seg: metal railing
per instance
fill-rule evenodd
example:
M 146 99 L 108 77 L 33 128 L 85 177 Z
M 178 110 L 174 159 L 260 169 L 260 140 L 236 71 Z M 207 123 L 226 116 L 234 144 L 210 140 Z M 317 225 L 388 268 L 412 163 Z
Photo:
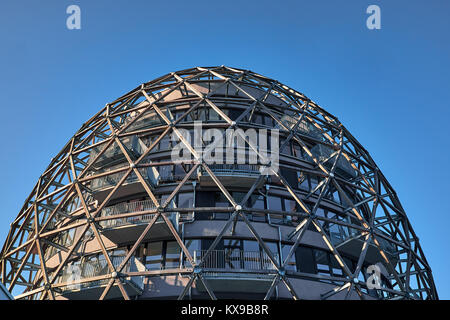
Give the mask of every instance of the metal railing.
M 155 186 L 161 183 L 166 183 L 182 181 L 187 174 L 175 174 L 175 175 L 170 172 L 155 172 L 150 168 L 139 168 L 140 174 L 151 184 Z M 113 187 L 119 182 L 124 175 L 125 171 L 123 171 L 98 178 L 93 180 L 91 184 L 91 188 L 93 191 L 97 191 L 108 188 Z M 123 184 L 132 183 L 139 181 L 137 175 L 132 171 Z M 190 177 L 189 180 L 193 180 L 197 179 L 197 173 L 194 172 Z
M 336 167 L 336 172 L 345 175 L 343 176 L 356 177 L 357 173 L 348 160 L 341 156 L 338 161 Z M 329 158 L 335 151 L 329 147 L 321 144 L 318 144 L 311 148 L 311 152 L 319 161 L 323 161 Z M 331 168 L 335 160 L 335 156 L 323 164 L 327 167 Z
M 143 211 L 154 210 L 157 208 L 151 200 L 142 200 L 144 201 L 139 201 L 127 203 L 125 202 L 121 203 L 102 209 L 100 217 L 106 217 L 118 215 L 126 213 L 142 212 Z M 151 221 L 156 214 L 145 214 L 147 215 L 134 216 L 100 221 L 99 224 L 104 228 L 118 227 L 119 226 L 132 224 L 147 223 Z
M 221 175 L 228 175 L 232 176 L 234 175 L 239 176 L 244 175 L 246 176 L 251 175 L 260 176 L 260 165 L 244 164 L 210 164 L 208 166 L 214 174 Z M 208 175 L 208 172 L 202 168 L 202 172 L 204 175 Z
M 321 133 L 313 124 L 306 121 L 307 120 L 302 120 L 299 124 L 297 128 L 297 130 L 301 133 L 316 139 L 319 140 L 321 139 Z M 288 115 L 284 115 L 283 117 L 282 115 L 281 121 L 283 124 L 291 129 L 293 129 L 296 124 L 298 120 Z M 282 128 L 282 126 L 278 124 L 274 127 L 280 129 Z
M 175 174 L 167 173 L 161 174 L 161 172 L 158 181 L 158 183 L 175 182 L 182 181 L 185 177 L 188 174 Z M 193 180 L 197 179 L 197 173 L 195 172 L 190 176 L 189 180 Z
M 135 131 L 140 129 L 152 127 L 162 125 L 161 121 L 156 114 L 152 114 L 150 115 L 144 115 L 131 124 L 128 128 L 127 131 Z M 132 117 L 127 117 L 127 118 L 124 123 L 124 126 L 128 125 L 134 118 L 138 116 L 137 114 L 136 116 Z
M 253 251 L 233 250 L 212 250 L 210 254 L 206 258 L 202 266 L 203 268 L 210 269 L 244 270 L 275 270 L 275 267 L 266 253 L 259 251 Z M 194 250 L 194 261 L 198 263 L 205 257 L 207 250 Z M 275 259 L 278 259 L 278 255 L 274 254 Z
M 346 242 L 353 240 L 359 239 L 361 241 L 365 241 L 361 234 L 361 231 L 345 226 L 340 225 L 336 225 L 339 231 L 329 232 L 331 242 L 334 246 L 338 246 Z M 384 239 L 380 237 L 376 237 L 379 243 L 382 250 L 391 255 L 395 255 L 396 249 L 395 245 Z M 376 246 L 373 240 L 371 238 L 370 243 L 371 245 Z
M 107 161 L 109 162 L 118 159 L 124 158 L 123 152 L 119 146 L 115 141 L 95 162 L 100 165 Z M 138 156 L 142 154 L 143 150 L 136 135 L 131 137 L 124 139 L 122 143 L 128 151 Z M 103 145 L 95 147 L 91 149 L 89 157 L 88 164 L 92 163 L 92 162 L 100 152 L 102 152 L 106 145 L 107 144 L 103 144 Z
M 119 172 L 98 178 L 92 180 L 91 187 L 92 191 L 98 191 L 107 188 L 116 186 L 117 184 L 121 179 L 125 173 L 125 171 L 121 172 Z M 138 181 L 138 179 L 137 175 L 133 172 L 132 171 L 125 181 L 124 184 L 128 183 L 132 183 Z
M 64 247 L 69 247 L 73 244 L 74 240 L 74 229 L 70 229 L 68 230 L 62 231 L 56 234 L 52 241 L 53 242 Z M 44 258 L 46 261 L 50 259 L 52 257 L 59 252 L 62 250 L 54 246 L 49 245 L 45 251 Z
M 144 201 L 139 201 L 127 203 L 125 202 L 114 205 L 103 209 L 100 215 L 102 217 L 111 217 L 122 214 L 129 213 L 133 213 L 147 211 L 156 209 L 156 207 L 151 200 L 142 200 Z M 145 215 L 123 217 L 104 220 L 99 221 L 100 226 L 104 228 L 113 228 L 122 226 L 127 225 L 134 225 L 148 223 L 155 217 L 155 213 L 143 214 Z M 166 213 L 163 213 L 172 223 L 178 231 L 178 223 L 181 215 L 177 212 L 170 212 Z M 190 214 L 183 214 L 183 219 L 188 219 Z M 160 216 L 156 222 L 160 222 L 164 219 Z
M 105 259 L 104 258 L 91 261 L 77 261 L 66 266 L 56 280 L 56 283 L 67 283 L 67 285 L 61 287 L 62 292 L 69 292 L 106 285 L 110 279 L 105 279 L 90 281 L 79 283 L 81 280 L 112 274 Z M 134 272 L 138 271 L 135 257 L 131 257 L 122 270 L 122 272 Z M 127 278 L 138 288 L 143 290 L 143 276 L 135 276 Z M 124 256 L 112 256 L 110 258 L 114 268 L 118 268 L 124 259 Z

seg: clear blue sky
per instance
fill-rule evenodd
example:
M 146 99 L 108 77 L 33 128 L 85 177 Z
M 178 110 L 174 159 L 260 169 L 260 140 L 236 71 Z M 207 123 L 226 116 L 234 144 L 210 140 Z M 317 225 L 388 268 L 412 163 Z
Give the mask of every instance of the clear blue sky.
M 450 71 L 449 16 L 450 2 L 445 0 L 387 1 L 374 0 L 286 1 L 212 1 L 146 1 L 62 0 L 30 1 L 0 1 L 0 106 L 3 121 L 0 127 L 0 202 L 0 243 L 5 240 L 9 227 L 38 178 L 50 161 L 83 123 L 107 103 L 141 84 L 171 71 L 197 66 L 226 65 L 249 69 L 276 79 L 302 92 L 340 119 L 352 133 L 371 154 L 397 192 L 417 234 L 434 274 L 440 298 L 450 299 L 449 201 L 450 159 L 449 129 Z M 81 30 L 67 30 L 66 25 L 66 7 L 75 3 L 81 7 Z M 366 9 L 372 3 L 381 7 L 381 30 L 366 29 Z

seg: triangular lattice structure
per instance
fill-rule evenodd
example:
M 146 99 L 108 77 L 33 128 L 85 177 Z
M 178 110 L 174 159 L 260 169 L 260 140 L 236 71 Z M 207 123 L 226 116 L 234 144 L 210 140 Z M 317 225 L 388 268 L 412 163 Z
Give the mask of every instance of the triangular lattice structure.
M 1 282 L 19 299 L 202 298 L 313 299 L 438 299 L 431 271 L 414 232 L 395 192 L 368 153 L 337 119 L 302 94 L 276 81 L 249 71 L 221 66 L 189 69 L 171 73 L 142 85 L 107 105 L 83 125 L 52 161 L 39 180 L 12 224 L 1 254 Z M 190 135 L 200 121 L 204 129 L 216 129 L 224 133 L 217 143 L 224 139 L 226 130 L 277 130 L 280 154 L 276 171 L 265 164 L 207 163 Z M 261 139 L 254 141 L 244 136 L 243 154 L 248 156 L 250 150 L 259 155 L 264 152 Z M 190 160 L 173 160 L 174 137 L 181 142 Z

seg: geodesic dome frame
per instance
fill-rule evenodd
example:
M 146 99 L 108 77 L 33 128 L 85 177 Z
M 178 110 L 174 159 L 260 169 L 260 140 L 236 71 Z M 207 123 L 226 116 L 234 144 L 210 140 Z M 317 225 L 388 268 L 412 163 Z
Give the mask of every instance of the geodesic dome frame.
M 200 281 L 212 299 L 217 298 L 204 276 L 208 271 L 203 264 L 227 232 L 235 227 L 238 218 L 244 222 L 273 265 L 273 270 L 266 272 L 274 278 L 265 298 L 270 298 L 275 287 L 284 284 L 294 299 L 300 298 L 290 280 L 290 273 L 285 267 L 308 228 L 313 228 L 320 234 L 329 250 L 342 269 L 343 275 L 334 289 L 323 293 L 322 298 L 326 299 L 345 291 L 347 299 L 354 290 L 363 299 L 362 288 L 367 285 L 358 280 L 370 242 L 376 247 L 390 278 L 391 287 L 380 289 L 389 294 L 390 299 L 438 299 L 430 268 L 414 232 L 395 192 L 369 154 L 335 117 L 324 110 L 304 95 L 274 80 L 250 71 L 221 66 L 217 67 L 194 68 L 171 73 L 141 85 L 118 99 L 108 104 L 82 126 L 52 161 L 40 178 L 12 224 L 1 254 L 1 280 L 11 291 L 20 287 L 21 293 L 15 298 L 28 299 L 54 299 L 63 287 L 73 283 L 58 281 L 70 261 L 80 256 L 80 247 L 87 232 L 97 240 L 107 264 L 107 273 L 78 281 L 80 285 L 92 281 L 105 281 L 106 286 L 99 299 L 107 298 L 112 286 L 117 286 L 125 299 L 130 299 L 125 284 L 130 276 L 151 276 L 179 274 L 190 278 L 179 298 L 183 299 L 195 281 Z M 301 196 L 281 172 L 273 172 L 274 176 L 297 204 L 297 211 L 277 214 L 294 216 L 299 222 L 292 236 L 294 243 L 287 257 L 280 263 L 261 238 L 245 213 L 256 211 L 246 206 L 246 201 L 267 177 L 261 174 L 249 189 L 243 200 L 236 201 L 208 164 L 202 160 L 190 143 L 183 139 L 180 128 L 190 127 L 183 119 L 196 113 L 201 107 L 214 111 L 218 120 L 212 127 L 229 128 L 252 128 L 252 114 L 257 110 L 269 116 L 280 131 L 280 151 L 288 143 L 295 143 L 314 165 L 313 169 L 301 169 L 320 178 L 317 184 Z M 174 212 L 212 212 L 218 208 L 172 208 L 168 205 L 185 184 L 194 178 L 199 168 L 205 172 L 231 205 L 220 210 L 230 213 L 230 217 L 200 261 L 195 261 L 167 214 Z M 176 163 L 169 160 L 162 162 L 145 161 L 147 157 L 163 138 L 173 133 L 183 141 L 193 155 L 193 159 L 167 199 L 161 201 L 156 197 L 154 188 L 140 169 Z M 125 268 L 135 252 L 158 219 L 163 219 L 186 258 L 187 265 L 177 269 L 154 271 L 131 271 Z M 352 229 L 363 242 L 355 270 L 348 267 L 323 225 L 331 219 L 316 214 L 330 186 L 338 192 L 344 203 L 343 214 L 348 216 L 350 220 L 332 222 Z M 136 235 L 136 240 L 120 264 L 114 264 L 102 237 L 102 222 L 119 218 L 149 215 L 153 214 L 142 233 Z M 112 197 L 132 175 L 145 191 L 153 206 L 147 210 L 110 217 L 100 215 Z M 126 159 L 125 165 L 103 173 L 95 169 L 105 153 L 119 154 Z M 101 201 L 95 201 L 92 197 L 95 180 L 115 175 L 110 190 Z M 171 117 L 167 111 L 171 102 L 164 100 L 173 93 L 190 107 L 176 118 Z M 221 104 L 238 101 L 247 105 L 246 109 L 233 119 L 222 110 Z M 131 140 L 152 132 L 160 136 L 137 153 Z M 69 248 L 52 239 L 70 229 L 80 229 Z M 46 264 L 45 252 L 51 248 L 60 253 L 63 258 L 57 267 L 49 268 Z M 149 128 L 138 129 L 135 125 L 150 112 L 155 115 L 153 125 Z M 397 259 L 394 264 L 382 243 L 388 242 L 395 247 Z M 347 178 L 337 172 L 340 167 L 352 172 Z M 307 141 L 314 141 L 320 150 L 311 150 Z M 274 97 L 283 103 L 268 102 L 269 97 Z M 259 210 L 262 214 L 269 215 L 270 210 Z M 259 149 L 248 141 L 249 148 Z

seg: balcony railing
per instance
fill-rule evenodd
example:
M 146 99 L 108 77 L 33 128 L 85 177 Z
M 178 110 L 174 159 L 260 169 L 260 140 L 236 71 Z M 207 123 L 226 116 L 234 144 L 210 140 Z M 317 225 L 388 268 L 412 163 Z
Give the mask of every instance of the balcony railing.
M 77 291 L 89 288 L 99 287 L 107 284 L 110 279 L 106 279 L 83 282 L 83 280 L 111 274 L 111 272 L 105 259 L 99 259 L 101 260 L 87 261 L 83 262 L 79 261 L 73 263 L 64 268 L 62 272 L 56 280 L 56 284 L 61 283 L 68 283 L 62 287 L 61 286 L 62 293 Z M 135 257 L 131 257 L 122 270 L 122 272 L 134 272 L 138 271 L 137 261 Z M 131 281 L 138 289 L 143 290 L 143 276 L 133 276 L 126 280 Z M 123 256 L 114 256 L 110 258 L 113 265 L 117 269 L 125 257 Z
M 109 163 L 115 160 L 124 158 L 123 152 L 119 146 L 115 141 L 96 161 L 96 165 L 102 165 L 107 162 Z M 141 145 L 137 136 L 131 136 L 133 137 L 125 138 L 122 143 L 128 151 L 138 157 L 142 154 L 143 150 Z M 88 163 L 89 165 L 94 160 L 101 151 L 105 148 L 106 144 L 92 148 L 90 152 Z
M 125 172 L 124 170 L 123 172 L 119 172 L 115 173 L 95 179 L 92 180 L 91 188 L 93 191 L 97 191 L 108 188 L 116 186 L 123 176 Z M 138 181 L 138 179 L 137 175 L 133 172 L 132 171 L 125 181 L 124 184 L 136 182 Z
M 101 213 L 101 217 L 108 217 L 128 213 L 140 212 L 144 211 L 155 210 L 156 208 L 154 204 L 151 200 L 142 200 L 144 201 L 139 201 L 127 203 L 123 202 L 109 207 L 104 208 Z M 104 228 L 109 228 L 118 227 L 124 225 L 147 223 L 151 221 L 156 214 L 147 214 L 145 215 L 135 216 L 113 219 L 100 221 L 100 225 Z
M 210 254 L 206 258 L 202 266 L 203 268 L 210 269 L 242 270 L 275 270 L 275 267 L 266 253 L 259 251 L 228 250 L 212 250 Z M 205 250 L 196 250 L 194 253 L 194 261 L 198 263 L 204 258 L 207 251 Z M 278 259 L 278 255 L 274 255 L 275 259 Z
M 260 176 L 260 165 L 242 164 L 210 164 L 208 166 L 214 174 L 221 175 L 221 176 L 225 175 L 230 176 L 240 176 L 244 175 L 249 176 Z M 202 168 L 202 174 L 208 175 L 208 172 Z
M 144 115 L 131 124 L 128 128 L 127 131 L 134 131 L 143 129 L 162 125 L 161 121 L 156 114 L 152 115 Z M 128 117 L 125 121 L 124 126 L 131 122 L 137 115 L 133 117 Z
M 351 165 L 348 160 L 341 156 L 338 161 L 336 167 L 336 172 L 350 178 L 353 177 L 353 178 L 357 176 L 357 172 Z M 329 158 L 334 152 L 334 150 L 324 145 L 318 144 L 311 148 L 312 153 L 319 161 L 323 161 Z M 332 158 L 323 164 L 329 168 L 331 168 L 333 163 L 334 163 L 335 157 Z
M 346 226 L 338 226 L 339 231 L 329 232 L 331 243 L 338 247 L 342 244 L 349 241 L 353 240 L 357 240 L 364 241 L 364 239 L 361 235 L 361 232 L 356 230 L 357 229 L 350 228 Z M 396 252 L 396 248 L 394 244 L 380 237 L 376 237 L 379 243 L 382 250 L 391 255 L 394 256 Z M 371 245 L 376 246 L 372 239 L 370 242 Z
M 320 131 L 312 124 L 306 121 L 307 120 L 302 120 L 299 124 L 297 128 L 297 130 L 301 133 L 311 137 L 315 139 L 320 140 L 322 135 Z M 292 130 L 298 121 L 298 120 L 288 115 L 284 115 L 281 119 L 281 122 L 286 126 Z M 281 129 L 282 127 L 281 125 L 277 124 L 275 128 Z
M 160 172 L 151 167 L 146 168 L 140 168 L 139 170 L 144 179 L 152 185 L 156 186 L 162 183 L 172 183 L 182 181 L 186 174 L 174 174 L 171 172 L 162 171 Z M 92 181 L 91 188 L 93 191 L 97 191 L 108 188 L 113 187 L 120 181 L 124 174 L 124 170 L 123 172 L 119 172 L 98 178 Z M 137 176 L 133 171 L 126 179 L 123 184 L 133 183 L 139 181 Z M 195 172 L 190 176 L 189 180 L 193 180 L 197 179 L 197 173 Z

